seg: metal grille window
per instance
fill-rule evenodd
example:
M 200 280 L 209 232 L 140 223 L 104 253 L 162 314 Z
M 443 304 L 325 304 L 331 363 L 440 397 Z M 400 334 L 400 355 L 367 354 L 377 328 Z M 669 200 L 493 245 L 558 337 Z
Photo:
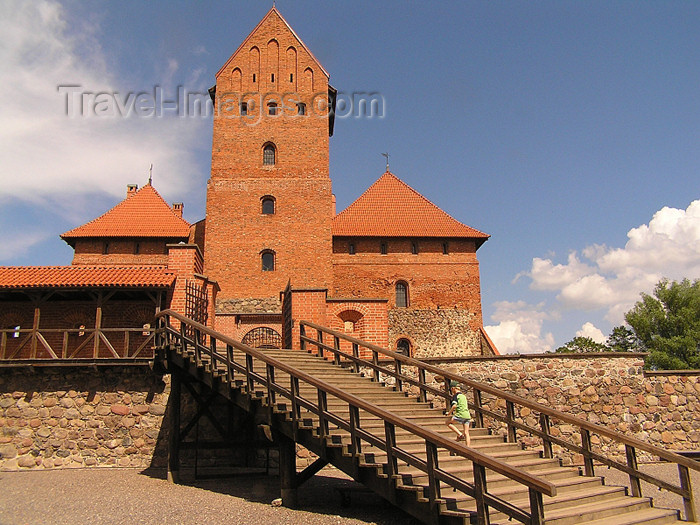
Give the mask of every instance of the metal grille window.
M 279 333 L 272 328 L 264 327 L 256 328 L 248 332 L 242 339 L 242 343 L 255 348 L 281 348 L 281 337 Z
M 276 151 L 275 146 L 271 144 L 264 145 L 263 154 L 263 164 L 268 166 L 275 165 L 276 159 Z
M 408 285 L 404 282 L 401 281 L 396 283 L 395 289 L 396 293 L 396 307 L 403 308 L 408 307 Z
M 270 251 L 266 251 L 261 254 L 262 271 L 275 271 L 275 257 L 274 252 Z

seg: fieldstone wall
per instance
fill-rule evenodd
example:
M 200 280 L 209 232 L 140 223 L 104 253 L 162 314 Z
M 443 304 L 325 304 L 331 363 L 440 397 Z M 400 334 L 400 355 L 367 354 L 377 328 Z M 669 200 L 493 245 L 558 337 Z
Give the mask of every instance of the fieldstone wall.
M 166 452 L 160 444 L 164 442 L 159 436 L 169 394 L 169 378 L 155 375 L 148 366 L 112 366 L 95 368 L 79 367 L 0 368 L 0 470 L 16 470 L 22 468 L 54 468 L 104 466 L 135 467 L 165 466 Z
M 389 341 L 391 349 L 396 347 L 396 341 L 400 338 L 407 338 L 411 341 L 413 356 L 418 359 L 446 356 L 466 356 L 481 355 L 480 333 L 472 328 L 475 318 L 475 314 L 465 309 L 458 308 L 450 309 L 417 309 L 395 308 L 388 311 L 389 321 Z
M 542 404 L 597 424 L 603 425 L 656 446 L 670 450 L 700 450 L 700 371 L 671 373 L 644 373 L 643 368 L 643 354 L 556 355 L 544 354 L 479 358 L 431 360 L 431 364 L 441 367 L 475 381 L 491 384 L 499 389 Z M 624 458 L 624 449 L 604 438 L 592 435 L 593 448 L 618 458 Z M 580 443 L 579 427 L 553 422 L 552 434 Z M 525 407 L 516 407 L 516 414 L 520 420 L 532 427 L 539 427 L 538 415 Z M 505 402 L 485 395 L 483 401 L 491 409 L 505 415 Z M 554 451 L 566 460 L 579 464 L 582 458 L 556 446 Z M 539 439 L 527 438 L 524 432 L 518 431 L 519 436 L 526 445 L 539 446 Z M 507 432 L 504 425 L 490 420 L 486 423 L 501 433 Z M 442 385 L 441 378 L 432 377 L 433 386 Z M 640 459 L 653 459 L 642 454 Z M 468 391 L 470 403 L 473 399 Z

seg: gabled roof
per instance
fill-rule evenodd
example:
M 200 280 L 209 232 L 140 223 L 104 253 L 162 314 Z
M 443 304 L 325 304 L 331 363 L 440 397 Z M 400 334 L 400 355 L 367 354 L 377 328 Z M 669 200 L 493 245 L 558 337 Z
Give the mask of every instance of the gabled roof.
M 117 267 L 113 266 L 73 266 L 35 266 L 13 267 L 0 267 L 0 289 L 74 288 L 90 287 L 107 288 L 119 287 L 156 288 L 164 288 L 169 287 L 174 283 L 175 275 L 164 266 Z
M 74 245 L 71 241 L 76 238 L 97 237 L 135 237 L 188 238 L 189 234 L 190 224 L 175 213 L 150 183 L 141 188 L 101 216 L 83 225 L 64 233 L 60 236 L 69 244 Z
M 253 36 L 271 17 L 275 16 L 279 18 L 293 35 L 300 45 L 311 57 L 325 75 L 327 77 L 331 77 L 323 67 L 310 50 L 299 37 L 289 24 L 277 9 L 273 6 L 246 38 L 215 75 L 217 78 L 229 65 L 240 50 L 244 48 Z
M 333 236 L 411 237 L 426 237 L 473 238 L 478 240 L 477 247 L 488 239 L 489 235 L 461 223 L 453 218 L 390 172 L 388 170 L 354 202 L 333 219 L 332 232 Z

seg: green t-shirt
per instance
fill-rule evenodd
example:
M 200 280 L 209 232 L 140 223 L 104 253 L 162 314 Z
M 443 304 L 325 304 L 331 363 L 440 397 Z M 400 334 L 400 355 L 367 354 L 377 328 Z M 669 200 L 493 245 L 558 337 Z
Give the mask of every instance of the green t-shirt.
M 460 392 L 453 397 L 452 402 L 452 406 L 456 407 L 453 413 L 453 416 L 464 419 L 471 419 L 470 413 L 468 409 L 468 405 L 466 396 Z

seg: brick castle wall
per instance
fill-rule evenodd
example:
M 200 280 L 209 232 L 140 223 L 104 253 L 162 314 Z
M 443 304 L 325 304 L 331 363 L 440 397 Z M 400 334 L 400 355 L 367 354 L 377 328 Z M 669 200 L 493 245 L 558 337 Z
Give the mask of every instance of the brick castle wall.
M 72 265 L 166 265 L 168 261 L 167 244 L 179 242 L 180 239 L 129 239 L 111 238 L 99 239 L 92 238 L 88 239 L 76 239 Z

